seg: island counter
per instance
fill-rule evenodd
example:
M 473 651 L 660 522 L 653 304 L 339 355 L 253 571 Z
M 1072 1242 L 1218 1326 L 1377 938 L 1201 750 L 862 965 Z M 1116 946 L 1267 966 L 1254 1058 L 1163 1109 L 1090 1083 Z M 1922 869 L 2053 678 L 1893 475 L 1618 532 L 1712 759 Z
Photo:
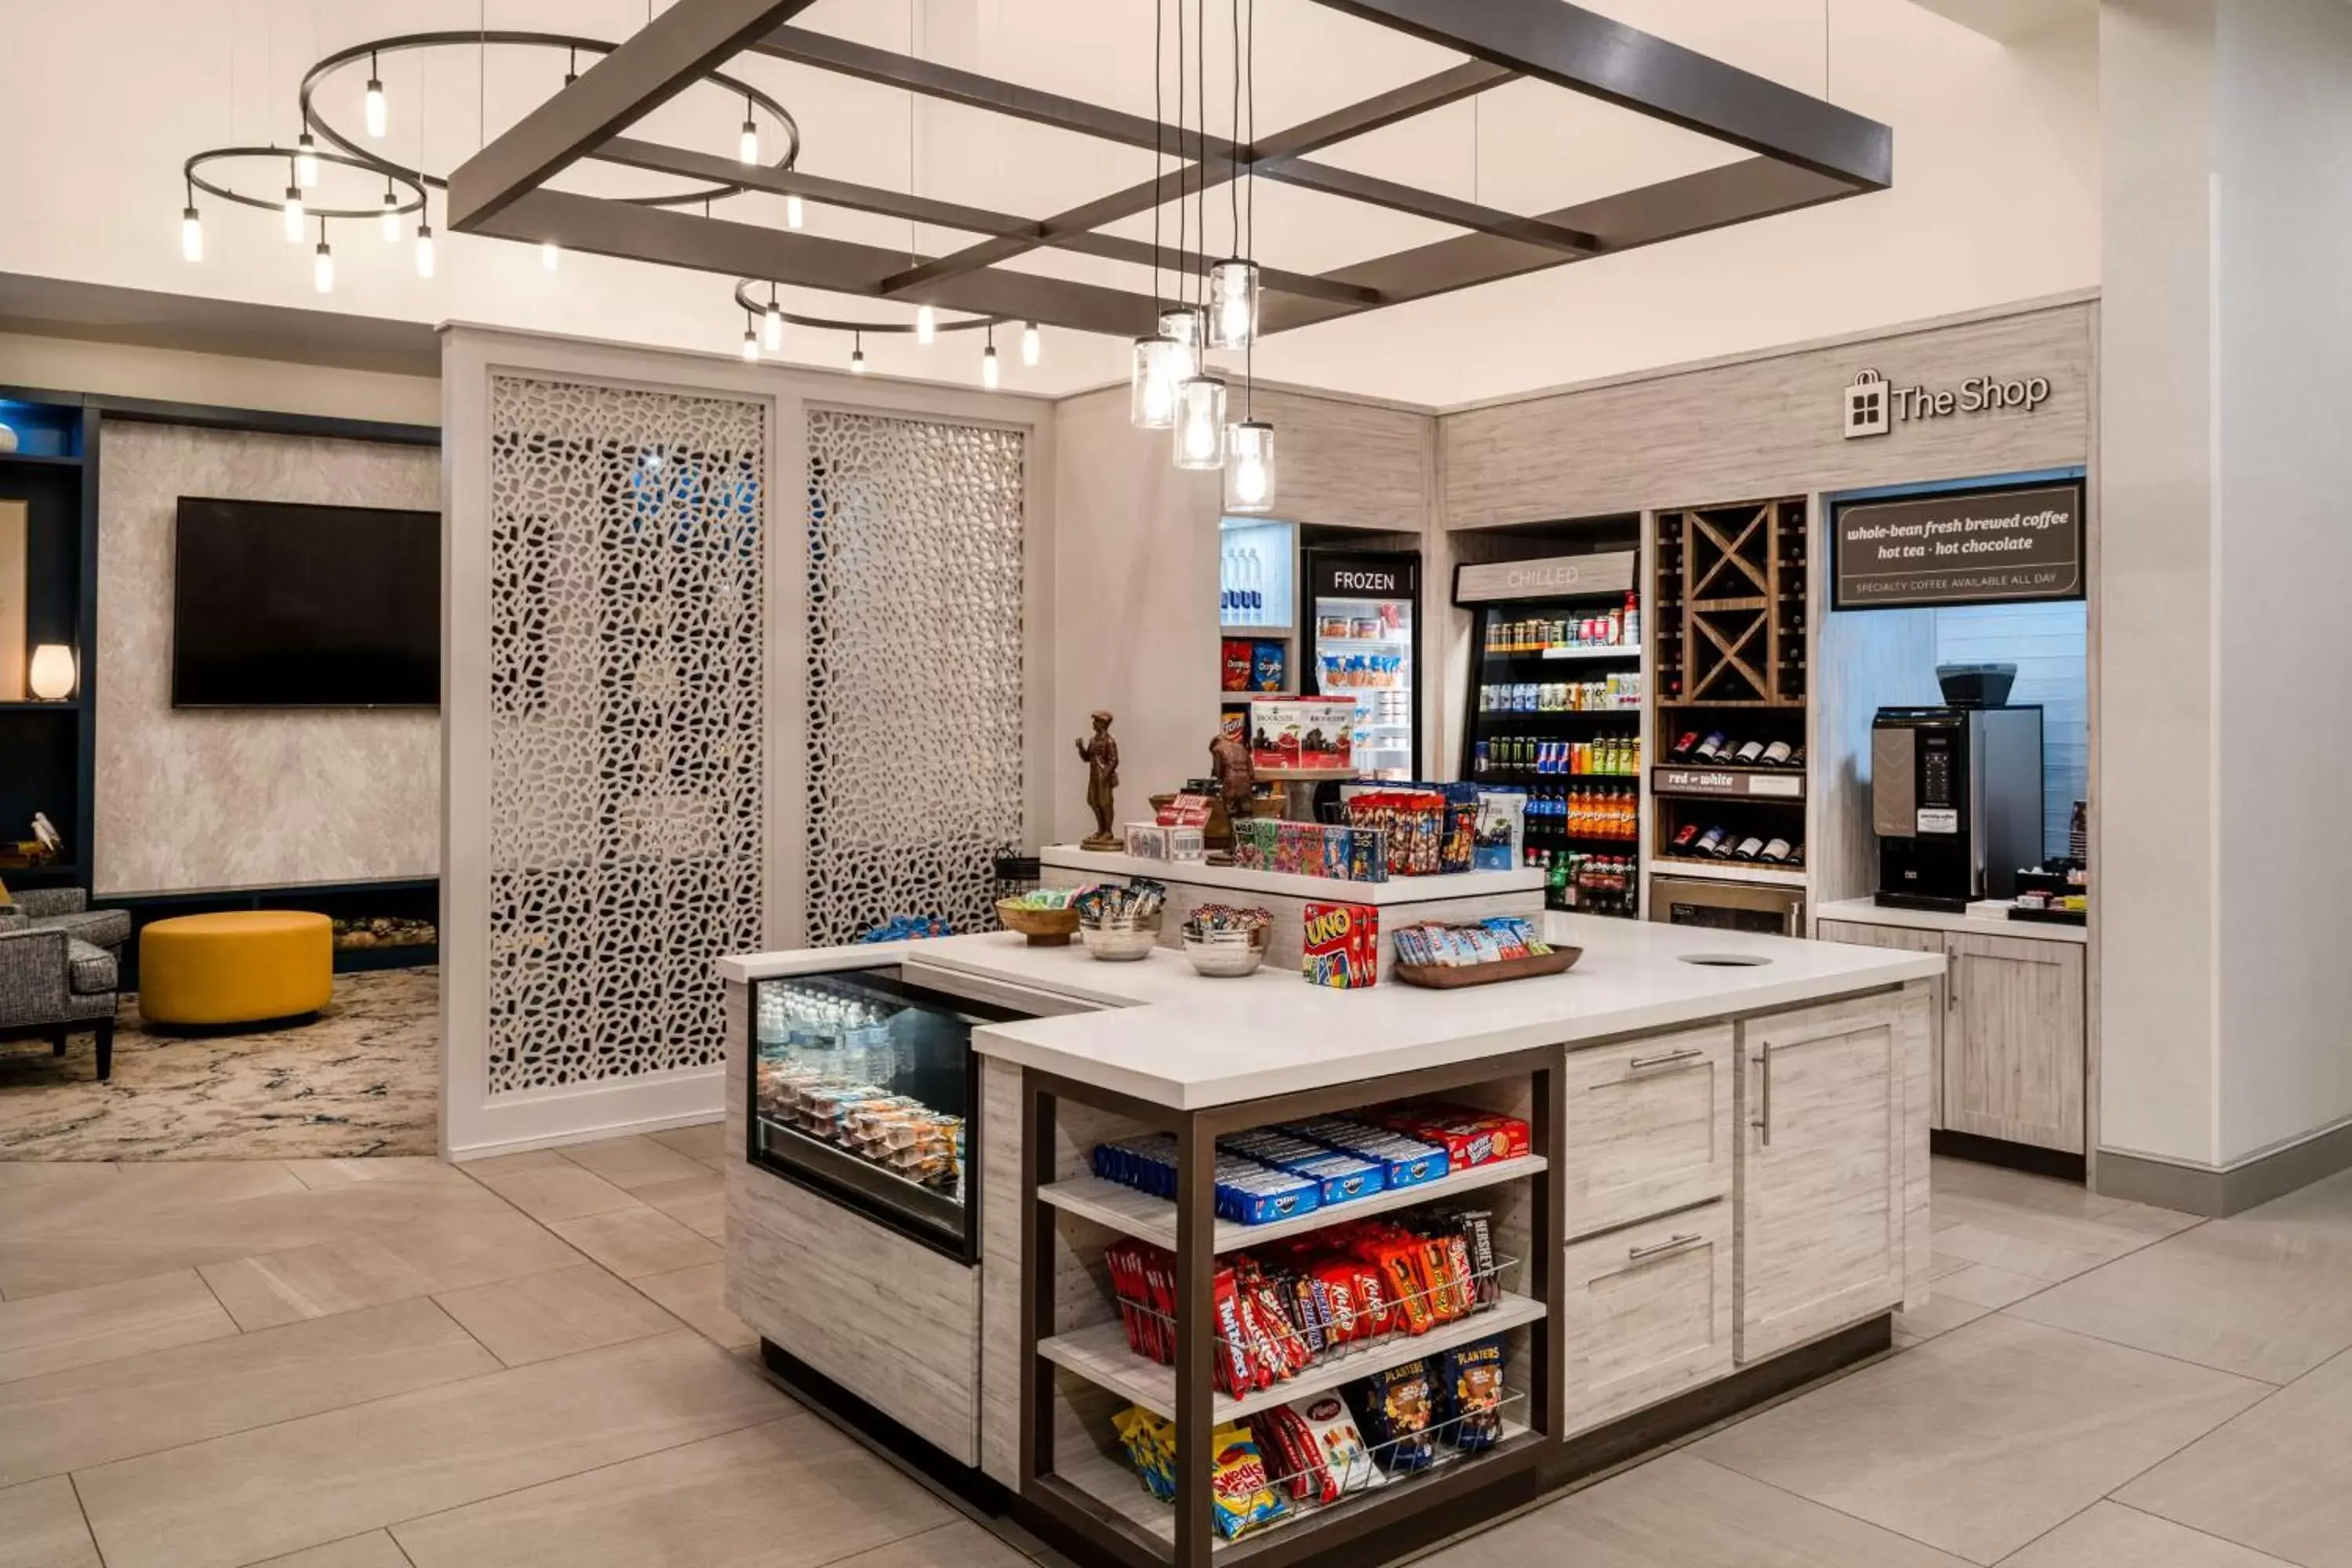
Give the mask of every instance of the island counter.
M 1930 994 L 1944 964 L 1937 955 L 1555 914 L 1549 933 L 1585 952 L 1569 973 L 1464 991 L 1327 991 L 1273 969 L 1238 981 L 1198 977 L 1175 952 L 1116 964 L 1002 933 L 722 960 L 729 1005 L 728 1304 L 759 1332 L 770 1367 L 846 1423 L 1085 1563 L 1379 1562 L 1464 1530 L 1888 1344 L 1892 1311 L 1927 1297 Z M 1435 1101 L 1526 1124 L 1528 1146 L 1497 1160 L 1438 1159 L 1435 1176 L 1258 1225 L 1220 1216 L 1213 1173 L 1221 1138 Z M 1264 1387 L 1234 1385 L 1213 1370 L 1235 1347 L 1231 1270 L 1296 1280 L 1373 1236 L 1454 1236 L 1474 1228 L 1492 1249 L 1443 1319 L 1297 1352 Z M 1437 1412 L 1412 1467 L 1328 1466 L 1292 1497 L 1293 1463 L 1268 1453 L 1281 1514 L 1229 1541 L 1215 1527 L 1209 1468 L 1234 1426 L 1267 1434 L 1284 1406 L 1348 1416 L 1375 1385 L 1409 1399 L 1416 1363 L 1434 1384 L 1475 1364 L 1499 1368 L 1500 1391 L 1475 1419 Z M 919 1075 L 935 1104 L 963 1088 L 962 1157 L 948 1196 L 935 1170 L 919 1206 L 891 1193 L 913 1183 L 853 1152 L 785 1147 L 823 1142 L 757 1093 L 815 1058 Z M 1183 1451 L 1174 1503 L 1147 1491 L 1120 1440 L 1123 1426 L 1218 1433 Z M 1173 1200 L 1097 1174 L 1096 1147 L 1172 1140 Z M 783 1043 L 775 987 L 839 1024 L 848 1044 Z M 1165 1259 L 1168 1312 L 1120 1302 L 1134 1247 Z M 1163 1336 L 1172 1364 L 1135 1351 L 1137 1327 Z

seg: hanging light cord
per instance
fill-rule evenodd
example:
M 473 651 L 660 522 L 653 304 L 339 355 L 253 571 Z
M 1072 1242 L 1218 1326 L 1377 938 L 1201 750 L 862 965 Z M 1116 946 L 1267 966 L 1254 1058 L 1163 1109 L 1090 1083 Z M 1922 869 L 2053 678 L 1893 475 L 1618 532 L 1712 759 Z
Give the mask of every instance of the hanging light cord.
M 1247 175 L 1248 186 L 1246 205 L 1248 250 L 1246 254 L 1255 265 L 1255 0 L 1246 0 L 1248 8 L 1246 60 L 1248 76 L 1247 113 L 1247 133 L 1252 161 Z M 1254 417 L 1254 348 L 1259 333 L 1255 321 L 1244 345 L 1244 418 Z
M 1189 227 L 1187 149 L 1184 121 L 1187 104 L 1185 87 L 1187 62 L 1185 44 L 1185 0 L 1176 0 L 1177 39 L 1176 89 L 1177 121 L 1175 127 L 1178 189 L 1179 233 L 1176 265 L 1179 275 L 1175 290 L 1176 302 L 1181 306 L 1190 302 L 1189 248 Z
M 1161 208 L 1164 203 L 1165 158 L 1164 154 L 1163 49 L 1165 21 L 1165 0 L 1155 0 L 1154 67 L 1154 109 L 1155 158 L 1152 254 L 1152 284 L 1156 312 L 1166 300 L 1161 290 Z
M 1241 215 L 1242 68 L 1242 0 L 1230 0 L 1232 33 L 1232 99 L 1231 134 L 1233 144 L 1229 156 L 1230 226 L 1232 237 L 1232 255 L 1242 255 Z

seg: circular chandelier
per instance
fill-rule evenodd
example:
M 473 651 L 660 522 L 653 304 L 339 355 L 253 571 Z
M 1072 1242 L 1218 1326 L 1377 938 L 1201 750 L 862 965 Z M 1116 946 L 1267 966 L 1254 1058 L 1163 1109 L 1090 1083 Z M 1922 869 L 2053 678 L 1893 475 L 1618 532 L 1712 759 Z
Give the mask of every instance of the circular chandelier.
M 313 261 L 314 286 L 320 294 L 332 291 L 334 270 L 327 227 L 330 220 L 379 221 L 387 239 L 397 239 L 402 217 L 424 211 L 426 189 L 415 176 L 364 158 L 336 152 L 290 150 L 270 146 L 232 146 L 204 150 L 184 160 L 183 173 L 188 197 L 182 222 L 183 255 L 190 262 L 202 259 L 202 221 L 195 201 L 196 192 L 239 205 L 281 212 L 287 240 L 299 244 L 315 219 L 319 237 Z M 369 207 L 335 207 L 311 205 L 302 196 L 306 185 L 316 185 L 320 163 L 355 169 L 385 181 L 382 205 Z M 282 198 L 275 199 L 242 193 L 208 176 L 205 171 L 220 164 L 257 160 L 286 163 L 288 183 Z
M 853 347 L 847 368 L 855 374 L 868 370 L 862 349 L 863 335 L 911 335 L 927 346 L 940 333 L 980 331 L 988 334 L 979 369 L 982 386 L 992 391 L 998 386 L 1000 372 L 993 342 L 993 329 L 1015 319 L 1000 315 L 980 315 L 941 321 L 931 306 L 920 305 L 911 321 L 869 321 L 815 316 L 784 310 L 776 299 L 777 282 L 746 278 L 736 281 L 733 302 L 744 312 L 745 326 L 740 353 L 746 363 L 756 363 L 762 353 L 781 351 L 787 326 L 851 334 Z M 1021 350 L 1024 364 L 1034 366 L 1040 362 L 1042 342 L 1038 322 L 1024 322 Z M 765 287 L 766 300 L 756 300 L 751 291 Z
M 332 291 L 333 262 L 325 230 L 326 221 L 376 218 L 387 241 L 398 241 L 404 217 L 416 214 L 415 263 L 418 277 L 432 278 L 436 270 L 435 241 L 430 221 L 430 189 L 448 187 L 448 174 L 403 163 L 368 147 L 389 132 L 392 106 L 378 70 L 381 56 L 442 48 L 560 50 L 569 58 L 564 85 L 576 79 L 579 55 L 606 56 L 620 47 L 611 41 L 576 35 L 510 30 L 449 30 L 392 36 L 352 45 L 324 57 L 305 70 L 297 91 L 300 132 L 293 148 L 241 146 L 209 149 L 193 155 L 183 164 L 187 203 L 182 216 L 182 252 L 185 261 L 201 262 L 205 247 L 197 192 L 240 205 L 283 211 L 289 239 L 301 239 L 310 218 L 320 222 L 313 281 L 320 293 Z M 782 133 L 783 151 L 765 166 L 787 172 L 795 166 L 802 143 L 796 120 L 778 100 L 734 76 L 711 69 L 698 80 L 743 100 L 744 111 L 737 145 L 740 163 L 761 166 L 761 117 Z M 370 69 L 363 100 L 365 141 L 330 122 L 314 100 L 322 82 L 364 58 Z M 318 184 L 322 163 L 352 168 L 387 182 L 381 206 L 330 208 L 311 205 L 302 195 Z M 283 201 L 244 195 L 199 173 L 213 164 L 242 159 L 284 160 L 289 177 Z M 702 206 L 745 193 L 749 187 L 730 182 L 707 182 L 677 191 L 619 199 L 646 207 Z M 541 245 L 542 265 L 551 271 L 557 269 L 561 250 L 551 239 Z M 797 230 L 803 223 L 802 198 L 787 196 L 787 223 Z

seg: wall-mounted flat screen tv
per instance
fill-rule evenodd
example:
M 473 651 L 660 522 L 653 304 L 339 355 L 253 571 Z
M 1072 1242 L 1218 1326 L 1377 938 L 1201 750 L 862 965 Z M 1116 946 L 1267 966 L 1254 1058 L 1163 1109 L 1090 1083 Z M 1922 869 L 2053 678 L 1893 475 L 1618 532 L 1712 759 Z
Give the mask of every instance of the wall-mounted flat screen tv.
M 176 518 L 172 687 L 173 707 L 430 707 L 438 705 L 440 677 L 440 519 L 436 512 L 181 497 Z

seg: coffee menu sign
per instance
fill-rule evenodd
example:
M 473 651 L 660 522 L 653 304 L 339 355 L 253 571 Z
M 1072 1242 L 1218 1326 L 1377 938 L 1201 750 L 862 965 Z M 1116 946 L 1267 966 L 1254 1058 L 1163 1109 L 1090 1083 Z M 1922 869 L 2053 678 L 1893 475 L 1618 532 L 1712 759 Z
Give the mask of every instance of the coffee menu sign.
M 1833 509 L 1834 571 L 1832 609 L 1846 610 L 2082 599 L 2084 594 L 2084 488 L 2079 480 L 2025 488 L 1970 490 L 1840 504 Z

